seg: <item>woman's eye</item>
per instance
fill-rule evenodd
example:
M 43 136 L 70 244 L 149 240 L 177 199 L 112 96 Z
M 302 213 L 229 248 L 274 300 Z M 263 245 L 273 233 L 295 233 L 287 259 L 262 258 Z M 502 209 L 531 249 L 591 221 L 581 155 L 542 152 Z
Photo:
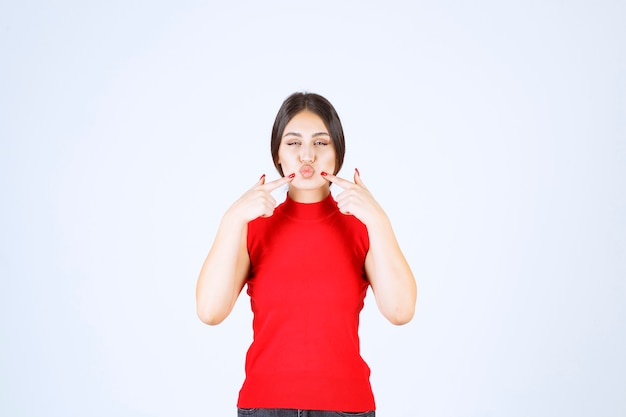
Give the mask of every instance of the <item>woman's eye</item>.
M 327 142 L 321 141 L 316 141 L 315 143 L 316 145 L 327 146 L 328 144 Z
M 285 143 L 289 146 L 299 145 L 299 142 L 297 141 L 293 141 Z

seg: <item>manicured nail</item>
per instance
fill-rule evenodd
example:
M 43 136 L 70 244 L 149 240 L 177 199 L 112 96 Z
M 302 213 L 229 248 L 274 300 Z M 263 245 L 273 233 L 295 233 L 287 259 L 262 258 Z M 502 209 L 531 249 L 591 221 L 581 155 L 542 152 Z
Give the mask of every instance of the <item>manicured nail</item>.
M 322 176 L 327 176 L 328 174 L 324 171 L 323 171 L 319 174 Z
M 355 167 L 355 170 L 358 176 L 360 176 L 360 172 L 359 172 L 358 168 Z
M 295 173 L 292 173 L 287 177 L 291 179 L 295 178 L 296 174 Z
M 263 180 L 264 179 L 266 175 L 264 174 L 260 177 L 259 181 Z

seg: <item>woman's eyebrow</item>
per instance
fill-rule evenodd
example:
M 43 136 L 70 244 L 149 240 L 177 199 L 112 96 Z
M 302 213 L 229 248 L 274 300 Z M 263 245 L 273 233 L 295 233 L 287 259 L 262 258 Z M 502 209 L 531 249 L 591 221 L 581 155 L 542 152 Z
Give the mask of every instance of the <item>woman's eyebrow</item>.
M 301 134 L 297 132 L 288 132 L 283 135 L 283 137 L 291 136 L 302 137 L 302 134 Z M 312 137 L 326 136 L 330 136 L 329 133 L 325 132 L 317 132 L 312 135 Z

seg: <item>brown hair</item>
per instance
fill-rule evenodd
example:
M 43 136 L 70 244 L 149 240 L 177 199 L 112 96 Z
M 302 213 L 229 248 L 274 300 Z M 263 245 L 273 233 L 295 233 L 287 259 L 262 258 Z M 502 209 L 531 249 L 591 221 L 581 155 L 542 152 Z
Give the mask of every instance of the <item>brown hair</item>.
M 281 176 L 284 176 L 282 168 L 278 161 L 278 150 L 280 146 L 283 133 L 286 126 L 295 115 L 304 110 L 310 111 L 316 114 L 321 118 L 329 132 L 336 153 L 335 172 L 332 174 L 337 174 L 342 166 L 345 153 L 345 142 L 343 130 L 339 117 L 335 109 L 327 99 L 318 94 L 297 92 L 289 96 L 283 103 L 278 112 L 272 129 L 271 142 L 271 152 L 274 164 Z

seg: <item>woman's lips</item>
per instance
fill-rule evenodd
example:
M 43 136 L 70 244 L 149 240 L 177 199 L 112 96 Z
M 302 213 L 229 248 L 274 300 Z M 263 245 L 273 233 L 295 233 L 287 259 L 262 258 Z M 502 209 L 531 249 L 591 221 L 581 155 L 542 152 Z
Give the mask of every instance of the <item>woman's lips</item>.
M 315 171 L 315 170 L 312 166 L 307 164 L 302 166 L 299 171 L 302 177 L 305 178 L 310 178 L 314 175 Z

